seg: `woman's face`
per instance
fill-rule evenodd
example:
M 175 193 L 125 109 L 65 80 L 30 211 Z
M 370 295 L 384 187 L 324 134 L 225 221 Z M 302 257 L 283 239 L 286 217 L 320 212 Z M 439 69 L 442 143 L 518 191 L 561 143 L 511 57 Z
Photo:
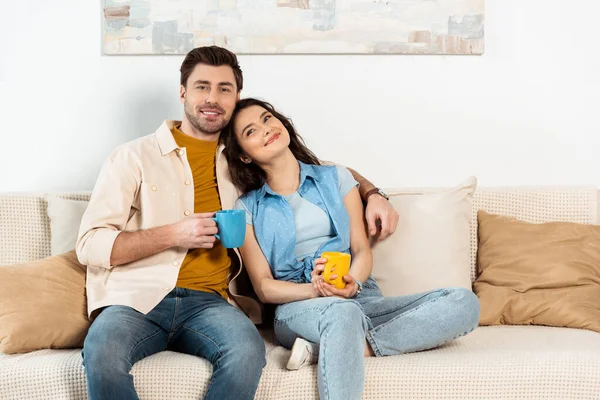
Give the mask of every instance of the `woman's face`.
M 237 115 L 234 122 L 234 129 L 237 140 L 245 156 L 241 159 L 245 162 L 252 161 L 259 165 L 267 164 L 287 150 L 290 143 L 289 133 L 282 123 L 263 107 L 256 105 L 252 105 L 240 111 Z

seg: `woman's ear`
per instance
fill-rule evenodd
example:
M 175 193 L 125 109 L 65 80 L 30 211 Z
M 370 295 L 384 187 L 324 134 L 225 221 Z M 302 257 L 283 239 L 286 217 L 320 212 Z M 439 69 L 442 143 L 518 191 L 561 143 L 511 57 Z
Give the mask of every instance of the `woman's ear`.
M 246 164 L 250 164 L 252 162 L 251 158 L 245 155 L 241 155 L 243 156 L 240 156 L 241 161 Z

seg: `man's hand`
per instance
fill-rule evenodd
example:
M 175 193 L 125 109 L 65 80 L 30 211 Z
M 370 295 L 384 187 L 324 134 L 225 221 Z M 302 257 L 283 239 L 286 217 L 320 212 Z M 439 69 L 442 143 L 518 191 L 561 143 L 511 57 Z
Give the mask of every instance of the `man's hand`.
M 368 227 L 368 232 L 370 237 L 377 235 L 378 231 L 377 221 L 380 220 L 380 230 L 377 240 L 382 241 L 395 232 L 399 220 L 399 216 L 390 203 L 385 198 L 378 194 L 374 194 L 368 197 L 365 215 Z
M 218 233 L 218 229 L 216 223 L 212 218 L 216 213 L 202 213 L 200 214 L 193 214 L 185 218 L 173 225 L 175 243 L 177 247 L 181 247 L 189 249 L 202 248 L 212 248 L 216 240 L 214 235 Z

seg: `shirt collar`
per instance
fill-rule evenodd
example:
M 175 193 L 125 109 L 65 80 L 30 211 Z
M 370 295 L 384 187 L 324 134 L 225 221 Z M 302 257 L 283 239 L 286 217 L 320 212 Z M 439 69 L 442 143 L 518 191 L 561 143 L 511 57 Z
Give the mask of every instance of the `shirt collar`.
M 156 131 L 155 133 L 160 150 L 163 156 L 170 153 L 175 150 L 179 148 L 173 136 L 171 131 L 176 125 L 180 125 L 182 121 L 165 120 Z
M 300 168 L 300 182 L 298 190 L 302 188 L 305 182 L 307 177 L 310 177 L 312 180 L 319 181 L 317 171 L 314 165 L 306 164 L 300 161 L 298 161 Z M 273 191 L 266 182 L 257 192 L 257 200 L 261 200 L 267 194 L 274 196 L 281 197 L 280 195 Z

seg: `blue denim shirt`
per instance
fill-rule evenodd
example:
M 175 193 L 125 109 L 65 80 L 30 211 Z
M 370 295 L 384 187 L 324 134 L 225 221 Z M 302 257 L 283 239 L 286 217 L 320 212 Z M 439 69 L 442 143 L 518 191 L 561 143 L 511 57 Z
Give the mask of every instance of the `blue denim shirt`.
M 311 273 L 314 267 L 314 259 L 319 258 L 322 252 L 331 251 L 350 252 L 350 219 L 338 187 L 338 174 L 336 166 L 321 166 L 305 164 L 299 161 L 300 169 L 300 182 L 298 194 L 306 200 L 318 206 L 327 214 L 334 229 L 335 235 L 321 246 L 312 257 L 307 257 L 302 260 L 297 260 L 294 254 L 296 243 L 296 232 L 292 210 L 286 199 L 273 191 L 266 183 L 260 188 L 244 195 L 240 198 L 252 216 L 255 235 L 263 253 L 269 264 L 275 279 L 303 283 L 311 281 Z

